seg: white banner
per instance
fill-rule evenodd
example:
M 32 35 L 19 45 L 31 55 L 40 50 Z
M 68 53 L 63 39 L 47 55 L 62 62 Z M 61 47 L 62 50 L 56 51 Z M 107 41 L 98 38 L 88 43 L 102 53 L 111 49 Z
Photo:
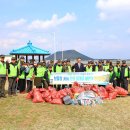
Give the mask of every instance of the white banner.
M 96 84 L 103 85 L 107 85 L 109 82 L 110 73 L 108 72 L 70 72 L 54 73 L 55 72 L 51 73 L 50 82 L 52 84 L 73 84 L 75 81 L 79 83 L 90 84 Z

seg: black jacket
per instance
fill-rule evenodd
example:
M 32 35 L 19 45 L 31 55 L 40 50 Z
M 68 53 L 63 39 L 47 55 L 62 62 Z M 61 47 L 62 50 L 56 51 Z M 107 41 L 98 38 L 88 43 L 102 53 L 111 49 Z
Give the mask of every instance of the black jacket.
M 84 72 L 85 70 L 85 68 L 82 62 L 79 69 L 78 63 L 75 63 L 73 67 L 72 65 L 72 72 L 75 68 L 75 72 Z

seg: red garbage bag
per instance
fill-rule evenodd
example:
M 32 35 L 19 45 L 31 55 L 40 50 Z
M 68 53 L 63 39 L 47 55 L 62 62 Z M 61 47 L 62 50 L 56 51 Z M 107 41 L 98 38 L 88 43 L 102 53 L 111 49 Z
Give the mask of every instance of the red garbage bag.
M 74 82 L 72 85 L 72 89 L 74 87 L 80 87 L 80 84 L 78 82 Z
M 49 96 L 45 98 L 45 100 L 46 102 L 51 103 L 52 99 L 50 95 Z
M 84 87 L 85 91 L 91 90 L 91 87 L 94 85 L 85 85 L 81 86 Z
M 39 89 L 34 89 L 34 94 L 33 92 L 34 96 L 33 101 L 35 103 L 45 102 L 42 97 L 42 94 L 41 94 Z
M 91 88 L 91 90 L 98 94 L 99 89 L 98 85 L 93 85 Z
M 50 94 L 52 99 L 59 98 L 58 96 L 59 96 L 57 91 L 55 90 L 53 91 L 51 91 Z
M 27 94 L 26 99 L 33 99 L 33 90 L 32 90 Z
M 48 89 L 43 88 L 40 88 L 40 92 L 44 92 Z
M 128 91 L 123 88 L 117 86 L 116 88 L 115 86 L 115 90 L 116 90 L 118 95 L 123 96 L 127 96 L 128 95 Z
M 70 88 L 65 88 L 65 92 L 66 91 L 68 95 L 73 95 L 73 94 Z
M 99 96 L 103 98 L 104 99 L 108 98 L 109 96 L 109 95 L 105 88 L 101 86 L 100 88 L 99 86 L 99 93 L 98 91 Z
M 106 88 L 107 92 L 110 93 L 114 91 L 115 90 L 113 86 L 111 85 L 107 85 Z
M 49 85 L 48 89 L 50 92 L 56 90 L 56 89 L 50 86 Z
M 76 88 L 71 88 L 72 93 L 80 93 L 85 91 L 83 87 L 74 87 Z
M 62 98 L 66 96 L 67 94 L 66 90 L 64 89 L 60 90 L 58 92 L 60 96 L 60 98 Z
M 45 99 L 46 97 L 50 96 L 50 92 L 47 90 L 44 92 L 42 92 L 42 98 Z
M 59 104 L 59 105 L 63 104 L 62 99 L 58 98 L 56 99 L 52 99 L 51 103 L 54 104 Z
M 117 93 L 118 92 L 114 91 L 110 93 L 109 94 L 109 98 L 110 100 L 115 99 L 116 99 Z

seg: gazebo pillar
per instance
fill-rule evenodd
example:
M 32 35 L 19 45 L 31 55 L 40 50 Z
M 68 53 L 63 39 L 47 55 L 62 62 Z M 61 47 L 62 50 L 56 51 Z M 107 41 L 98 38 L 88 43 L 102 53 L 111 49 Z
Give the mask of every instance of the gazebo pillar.
M 39 63 L 41 61 L 40 56 L 41 55 L 38 55 L 39 59 Z
M 44 54 L 42 57 L 42 60 L 44 60 Z
M 28 61 L 28 55 L 26 55 L 26 64 Z
M 34 62 L 34 55 L 32 55 L 32 59 Z

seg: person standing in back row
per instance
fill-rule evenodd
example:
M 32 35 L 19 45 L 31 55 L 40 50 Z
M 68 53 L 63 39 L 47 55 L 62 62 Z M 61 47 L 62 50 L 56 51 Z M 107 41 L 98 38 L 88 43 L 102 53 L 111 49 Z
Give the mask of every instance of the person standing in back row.
M 84 72 L 85 71 L 85 67 L 84 66 L 82 62 L 81 64 L 81 58 L 77 58 L 77 63 L 75 63 L 72 67 L 72 71 L 79 72 Z
M 121 87 L 128 91 L 128 79 L 130 76 L 130 71 L 128 66 L 127 65 L 125 60 L 123 60 L 122 63 L 120 75 L 121 81 Z
M 6 68 L 6 64 L 4 60 L 5 56 L 3 55 L 1 55 L 0 58 L 0 99 L 1 97 L 6 98 L 5 93 L 5 89 L 6 77 L 7 73 Z

